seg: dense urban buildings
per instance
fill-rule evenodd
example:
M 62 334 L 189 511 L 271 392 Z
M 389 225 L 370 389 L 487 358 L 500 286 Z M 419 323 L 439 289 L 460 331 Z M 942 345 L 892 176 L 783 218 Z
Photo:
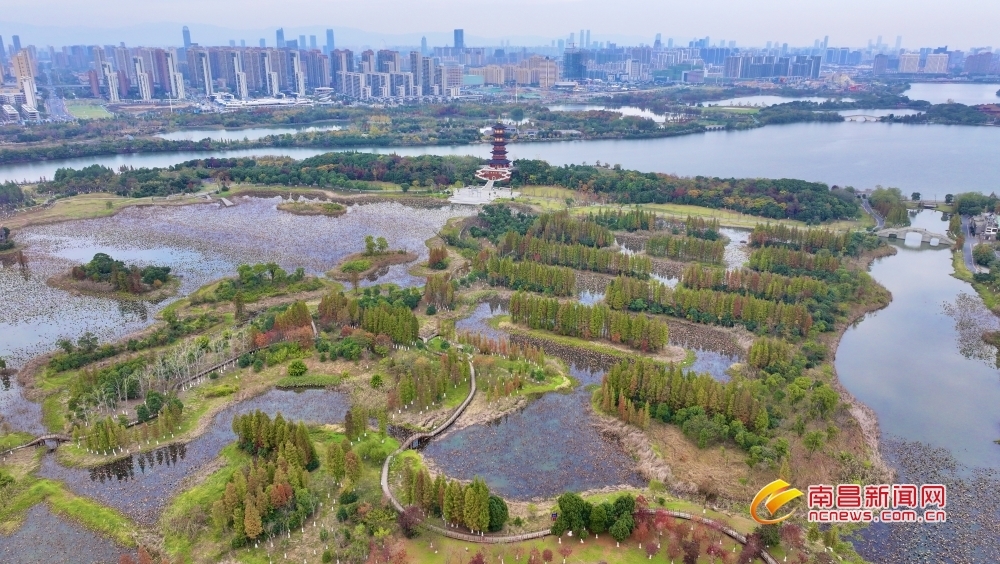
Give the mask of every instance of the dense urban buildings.
M 404 99 L 426 97 L 451 97 L 489 92 L 490 88 L 535 87 L 542 89 L 586 87 L 595 88 L 650 82 L 727 83 L 762 81 L 789 83 L 839 74 L 850 77 L 938 77 L 952 75 L 976 77 L 1000 73 L 997 53 L 989 46 L 963 51 L 946 47 L 903 49 L 901 36 L 892 48 L 879 37 L 861 48 L 831 46 L 829 37 L 815 40 L 812 46 L 798 47 L 772 40 L 762 47 L 738 47 L 736 42 L 703 37 L 684 42 L 656 35 L 651 45 L 623 46 L 591 37 L 591 30 L 581 29 L 545 45 L 515 47 L 503 39 L 495 46 L 471 46 L 462 29 L 454 29 L 452 46 L 429 46 L 425 36 L 418 46 L 356 50 L 335 44 L 334 29 L 326 29 L 322 45 L 315 35 L 299 34 L 296 39 L 286 38 L 285 28 L 276 28 L 273 47 L 263 37 L 252 47 L 244 40 L 229 40 L 227 45 L 202 45 L 194 41 L 189 27 L 182 27 L 180 46 L 155 47 L 116 45 L 24 46 L 16 34 L 7 45 L 0 37 L 0 94 L 5 120 L 39 118 L 38 74 L 58 76 L 60 83 L 80 82 L 80 92 L 115 103 L 131 100 L 148 103 L 171 100 L 212 98 L 230 108 L 294 103 L 314 94 L 339 96 L 352 100 Z

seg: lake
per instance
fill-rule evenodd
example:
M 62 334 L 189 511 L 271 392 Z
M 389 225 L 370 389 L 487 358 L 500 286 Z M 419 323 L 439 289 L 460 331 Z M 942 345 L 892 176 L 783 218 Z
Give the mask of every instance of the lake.
M 946 83 L 913 83 L 903 94 L 912 99 L 925 100 L 934 104 L 946 103 L 950 100 L 954 102 L 969 105 L 992 104 L 1000 104 L 1000 97 L 996 93 L 1000 88 L 1000 84 Z
M 879 185 L 900 187 L 904 193 L 917 191 L 929 196 L 968 191 L 994 192 L 1000 184 L 1000 166 L 991 166 L 1000 156 L 1000 127 L 984 127 L 843 122 L 779 125 L 743 131 L 722 131 L 654 139 L 513 143 L 507 147 L 512 158 L 542 159 L 556 165 L 602 162 L 621 164 L 624 168 L 692 176 L 795 178 L 866 189 Z M 169 166 L 190 159 L 224 156 L 229 157 L 277 154 L 303 159 L 329 150 L 295 148 L 105 156 L 0 166 L 0 181 L 45 177 L 51 178 L 59 166 L 80 168 L 94 163 L 116 168 L 122 165 L 154 167 Z M 358 148 L 352 150 L 409 155 L 488 155 L 488 146 L 478 145 L 375 148 Z
M 166 133 L 158 134 L 157 137 L 169 140 L 189 140 L 198 141 L 206 138 L 216 141 L 249 140 L 253 141 L 268 136 L 284 135 L 288 134 L 292 135 L 302 132 L 331 131 L 344 129 L 341 125 L 322 124 L 318 125 L 291 126 L 287 127 L 258 127 L 231 129 L 200 128 L 196 129 L 183 129 Z

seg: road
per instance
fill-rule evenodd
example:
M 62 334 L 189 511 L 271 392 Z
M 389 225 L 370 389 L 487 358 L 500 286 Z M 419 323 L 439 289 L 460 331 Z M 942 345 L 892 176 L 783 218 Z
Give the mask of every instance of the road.
M 970 234 L 969 227 L 969 217 L 965 216 L 961 216 L 961 225 L 962 235 L 964 236 L 963 253 L 965 264 L 969 271 L 974 274 L 978 272 L 978 269 L 973 259 L 973 244 L 976 242 L 974 236 Z
M 884 219 L 875 211 L 871 207 L 869 203 L 867 198 L 862 198 L 862 205 L 865 211 L 871 215 L 876 221 L 876 230 L 880 230 L 884 228 Z

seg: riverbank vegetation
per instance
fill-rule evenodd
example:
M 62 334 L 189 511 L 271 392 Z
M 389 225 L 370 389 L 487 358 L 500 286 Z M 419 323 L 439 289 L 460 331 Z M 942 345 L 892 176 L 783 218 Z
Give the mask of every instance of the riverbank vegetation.
M 108 168 L 95 165 L 79 171 L 61 168 L 52 181 L 38 184 L 39 193 L 65 194 L 106 191 L 137 197 L 198 191 L 202 179 L 216 177 L 239 183 L 294 186 L 298 185 L 343 188 L 351 188 L 354 182 L 372 181 L 391 182 L 404 187 L 417 186 L 431 187 L 474 182 L 474 172 L 483 162 L 471 157 L 458 157 L 377 155 L 361 153 L 328 153 L 299 161 L 283 160 L 279 162 L 248 158 L 226 158 L 189 161 L 166 169 L 126 169 L 116 173 Z M 731 210 L 776 219 L 793 219 L 811 223 L 859 217 L 860 208 L 853 194 L 840 190 L 831 190 L 826 184 L 787 179 L 730 179 L 699 177 L 692 178 L 656 173 L 645 173 L 607 166 L 572 165 L 560 168 L 538 160 L 519 160 L 512 181 L 512 186 L 551 185 L 601 194 L 618 203 L 676 203 Z

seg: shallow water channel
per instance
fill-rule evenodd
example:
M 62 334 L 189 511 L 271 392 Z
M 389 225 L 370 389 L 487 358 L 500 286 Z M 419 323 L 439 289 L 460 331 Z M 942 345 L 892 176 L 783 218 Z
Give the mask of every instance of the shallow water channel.
M 30 227 L 18 234 L 29 260 L 26 270 L 10 264 L 0 268 L 0 292 L 4 302 L 0 308 L 0 356 L 17 369 L 32 356 L 54 349 L 58 338 L 75 339 L 88 330 L 106 342 L 151 325 L 155 313 L 173 299 L 156 304 L 71 294 L 45 285 L 48 278 L 66 273 L 71 266 L 88 261 L 96 252 L 105 252 L 128 263 L 167 265 L 182 279 L 179 295 L 184 295 L 213 280 L 234 274 L 239 263 L 275 262 L 287 270 L 303 267 L 310 274 L 323 274 L 346 255 L 362 250 L 364 235 L 385 236 L 392 247 L 415 251 L 425 260 L 428 251 L 423 241 L 433 236 L 450 217 L 471 214 L 474 208 L 445 206 L 439 209 L 416 209 L 389 202 L 350 207 L 342 217 L 299 216 L 276 210 L 281 198 L 243 198 L 235 198 L 236 206 L 228 209 L 212 203 L 177 206 L 132 207 L 110 217 Z M 13 428 L 36 433 L 43 432 L 38 406 L 23 400 L 14 378 L 0 386 L 0 412 Z M 382 276 L 365 284 L 392 282 L 405 287 L 424 283 L 407 272 L 412 264 L 390 266 Z
M 93 563 L 112 564 L 119 562 L 119 556 L 127 550 L 109 539 L 97 535 L 74 522 L 53 514 L 46 504 L 39 504 L 28 510 L 24 522 L 20 528 L 11 535 L 6 537 L 0 535 L 0 562 L 8 564 L 69 563 L 89 564 Z
M 227 407 L 215 416 L 204 433 L 188 443 L 172 445 L 141 454 L 131 455 L 110 464 L 90 469 L 68 468 L 60 465 L 52 454 L 44 458 L 39 476 L 63 481 L 73 492 L 96 499 L 102 503 L 116 508 L 141 523 L 151 524 L 156 522 L 170 498 L 177 493 L 177 487 L 186 478 L 196 473 L 202 466 L 216 458 L 224 446 L 236 439 L 231 427 L 235 415 L 261 410 L 273 416 L 279 412 L 288 420 L 325 424 L 342 423 L 349 401 L 341 392 L 326 390 L 289 391 L 273 389 L 259 396 Z
M 647 482 L 636 472 L 634 463 L 618 444 L 602 435 L 590 422 L 590 399 L 593 386 L 599 386 L 607 367 L 596 363 L 587 364 L 582 358 L 568 358 L 562 351 L 556 351 L 569 365 L 571 375 L 578 384 L 571 390 L 548 393 L 531 398 L 525 407 L 488 423 L 473 425 L 448 432 L 423 448 L 423 454 L 448 476 L 461 479 L 483 478 L 491 488 L 507 498 L 521 500 L 554 496 L 567 491 L 583 491 L 611 486 L 642 486 Z M 471 316 L 456 323 L 456 329 L 483 333 L 492 338 L 505 338 L 506 333 L 487 324 L 490 317 L 507 313 L 503 303 L 496 301 L 480 303 Z M 725 372 L 736 359 L 710 351 L 697 351 L 692 370 L 709 373 L 722 380 L 729 379 Z

